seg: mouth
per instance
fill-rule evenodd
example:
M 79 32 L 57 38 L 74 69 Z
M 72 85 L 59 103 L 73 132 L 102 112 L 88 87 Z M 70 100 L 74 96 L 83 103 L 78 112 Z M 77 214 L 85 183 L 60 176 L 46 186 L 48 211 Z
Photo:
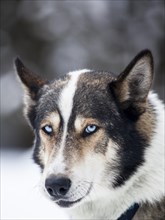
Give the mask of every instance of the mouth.
M 69 208 L 73 206 L 75 204 L 79 202 L 85 198 L 90 192 L 92 187 L 92 185 L 91 185 L 88 190 L 86 194 L 82 197 L 74 201 L 62 200 L 63 199 L 56 201 L 56 205 L 57 204 L 61 207 L 65 208 Z
M 64 208 L 68 208 L 72 206 L 76 203 L 77 203 L 83 199 L 84 197 L 81 198 L 75 201 L 59 200 L 60 201 L 56 202 L 59 206 Z

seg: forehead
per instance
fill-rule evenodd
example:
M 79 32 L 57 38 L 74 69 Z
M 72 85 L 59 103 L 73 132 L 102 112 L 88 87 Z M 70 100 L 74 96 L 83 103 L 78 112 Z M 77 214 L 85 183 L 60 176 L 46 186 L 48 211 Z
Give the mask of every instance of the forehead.
M 97 118 L 103 114 L 109 107 L 113 108 L 113 101 L 109 87 L 110 82 L 112 82 L 115 78 L 112 74 L 103 72 L 92 72 L 94 73 L 89 73 L 81 75 L 79 79 L 75 93 L 73 107 L 73 111 L 77 113 L 79 113 L 85 116 L 86 117 L 97 117 Z
M 39 103 L 38 108 L 38 112 L 41 118 L 45 117 L 45 116 L 51 112 L 56 111 L 60 114 L 61 118 L 69 118 L 72 114 L 72 116 L 76 114 L 82 115 L 85 117 L 96 117 L 95 113 L 96 114 L 100 113 L 107 108 L 107 105 L 112 105 L 111 99 L 110 92 L 108 88 L 109 83 L 115 79 L 114 75 L 110 73 L 102 72 L 96 72 L 88 70 L 81 70 L 79 71 L 71 72 L 66 75 L 64 79 L 62 79 L 55 81 L 49 85 L 44 87 Z

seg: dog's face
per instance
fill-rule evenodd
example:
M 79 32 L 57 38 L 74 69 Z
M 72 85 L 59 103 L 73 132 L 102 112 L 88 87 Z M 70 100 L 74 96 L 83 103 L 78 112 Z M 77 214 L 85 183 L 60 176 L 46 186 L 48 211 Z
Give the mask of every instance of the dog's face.
M 153 64 L 151 52 L 146 50 L 138 54 L 125 70 L 117 77 L 109 72 L 99 72 L 87 70 L 82 70 L 69 73 L 62 79 L 51 82 L 47 82 L 29 71 L 18 58 L 16 61 L 16 66 L 18 74 L 24 86 L 25 92 L 25 113 L 35 133 L 35 139 L 34 160 L 42 168 L 42 181 L 43 187 L 52 200 L 62 207 L 71 207 L 84 201 L 88 201 L 96 199 L 108 191 L 112 191 L 121 186 L 133 176 L 138 167 L 144 162 L 144 151 L 149 142 L 152 131 L 152 114 L 146 100 L 151 85 L 153 74 Z

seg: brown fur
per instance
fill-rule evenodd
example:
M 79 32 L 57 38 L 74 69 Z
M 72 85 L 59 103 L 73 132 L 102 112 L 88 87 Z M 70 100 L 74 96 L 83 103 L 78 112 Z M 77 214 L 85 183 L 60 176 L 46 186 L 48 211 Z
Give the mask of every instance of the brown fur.
M 150 145 L 150 141 L 152 137 L 157 119 L 154 112 L 154 108 L 147 99 L 148 94 L 151 87 L 153 76 L 153 59 L 150 51 L 146 50 L 138 54 L 123 72 L 117 78 L 111 72 L 85 71 L 76 80 L 76 86 L 73 87 L 74 92 L 73 96 L 69 96 L 70 88 L 63 93 L 62 92 L 70 78 L 72 84 L 72 76 L 67 76 L 63 79 L 48 83 L 36 75 L 34 75 L 27 69 L 23 65 L 18 59 L 16 65 L 19 76 L 26 90 L 28 97 L 26 105 L 26 114 L 35 131 L 36 139 L 35 144 L 34 159 L 41 167 L 48 175 L 60 175 L 67 176 L 78 186 L 71 185 L 72 194 L 68 195 L 73 199 L 71 195 L 77 190 L 78 194 L 73 201 L 77 202 L 83 196 L 81 189 L 78 193 L 79 182 L 88 179 L 97 187 L 97 181 L 108 190 L 117 189 L 125 185 L 128 180 L 136 174 L 146 161 L 145 154 L 146 150 Z M 165 218 L 164 211 L 162 207 L 165 203 L 164 201 L 151 206 L 146 203 L 140 207 L 133 220 L 161 220 Z M 85 128 L 92 124 L 96 125 L 98 129 L 92 133 L 85 132 Z M 46 125 L 51 125 L 53 129 L 53 133 L 48 132 L 44 133 L 43 128 Z M 68 109 L 66 109 L 65 104 L 70 97 L 70 104 Z M 71 112 L 67 112 L 70 118 L 65 117 L 64 112 L 71 108 Z M 97 194 L 99 199 L 100 193 Z M 95 214 L 96 210 L 91 214 Z
M 153 110 L 149 103 L 147 101 L 146 105 L 146 109 L 144 113 L 139 117 L 139 119 L 136 124 L 136 128 L 141 135 L 144 135 L 145 139 L 146 137 L 148 141 L 150 140 L 153 134 L 155 126 L 155 115 Z
M 60 126 L 60 117 L 58 113 L 57 112 L 53 112 L 49 114 L 48 113 L 47 117 L 42 120 L 40 126 L 40 131 L 41 143 L 40 160 L 42 161 L 44 160 L 45 165 L 50 162 L 52 157 L 53 157 L 57 150 L 58 146 L 57 142 L 58 140 Z M 47 125 L 51 125 L 53 129 L 53 136 L 48 136 L 42 129 L 42 128 Z M 47 161 L 43 159 L 45 156 L 42 154 L 46 154 L 47 158 Z

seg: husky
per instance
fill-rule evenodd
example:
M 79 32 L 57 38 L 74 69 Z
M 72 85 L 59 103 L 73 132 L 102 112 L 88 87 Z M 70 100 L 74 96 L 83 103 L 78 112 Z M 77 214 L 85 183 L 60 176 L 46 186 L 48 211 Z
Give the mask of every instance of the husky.
M 68 212 L 72 219 L 88 219 L 127 220 L 131 219 L 138 220 L 165 220 L 165 214 L 164 207 L 165 203 L 164 148 L 164 105 L 155 93 L 151 91 L 153 79 L 153 57 L 150 50 L 146 49 L 139 53 L 119 75 L 104 71 L 97 71 L 85 69 L 71 72 L 60 78 L 53 81 L 48 81 L 33 73 L 26 67 L 18 57 L 15 62 L 17 72 L 24 89 L 25 114 L 27 119 L 35 134 L 33 159 L 40 167 L 42 172 L 41 183 L 44 192 L 54 203 L 63 208 Z

